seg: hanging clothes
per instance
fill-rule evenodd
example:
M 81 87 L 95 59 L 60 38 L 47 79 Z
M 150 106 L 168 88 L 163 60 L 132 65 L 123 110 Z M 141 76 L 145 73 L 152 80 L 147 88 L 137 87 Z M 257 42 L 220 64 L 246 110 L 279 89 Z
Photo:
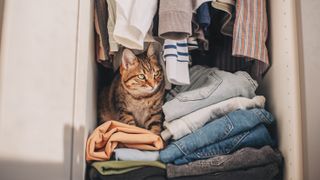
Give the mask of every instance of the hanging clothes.
M 232 37 L 233 31 L 234 22 L 234 18 L 235 14 L 234 15 L 235 4 L 235 0 L 213 0 L 212 3 L 212 7 L 216 9 L 220 10 L 225 13 L 224 14 L 221 20 L 222 20 L 222 24 L 221 29 L 220 31 L 223 35 Z
M 193 14 L 192 22 L 193 34 L 192 36 L 197 39 L 199 51 L 208 51 L 209 49 L 209 41 L 206 36 L 207 36 L 209 27 L 210 27 L 212 19 L 211 16 L 210 11 L 209 2 L 205 2 L 197 9 L 196 14 Z
M 107 1 L 108 9 L 108 19 L 107 26 L 109 37 L 109 42 L 110 50 L 111 54 L 113 54 L 119 50 L 119 45 L 115 40 L 113 35 L 115 26 L 116 16 L 116 0 L 105 0 Z
M 208 57 L 206 58 L 209 58 L 203 62 L 208 64 L 212 66 L 217 67 L 222 70 L 233 72 L 239 71 L 239 70 L 248 72 L 252 77 L 252 67 L 254 63 L 255 62 L 251 59 L 244 57 L 236 57 L 232 55 L 232 41 L 233 41 L 231 37 L 220 35 L 217 36 L 213 38 L 215 39 L 212 41 L 213 46 L 210 47 L 210 51 Z M 255 75 L 254 78 L 255 80 Z
M 197 40 L 199 49 L 202 51 L 208 51 L 209 49 L 209 40 L 205 37 L 205 33 L 203 28 L 200 27 L 200 28 L 195 31 L 194 34 L 194 35 Z
M 204 3 L 197 9 L 196 14 L 197 12 L 196 16 L 196 20 L 200 27 L 203 28 L 204 32 L 207 33 L 208 28 L 210 25 L 211 21 L 209 2 L 205 2 L 207 3 Z
M 141 0 L 116 0 L 116 18 L 114 32 L 113 36 L 116 41 L 120 44 L 128 48 L 133 49 L 143 50 L 144 41 L 149 42 L 153 42 L 154 40 L 152 34 L 152 28 L 153 18 L 157 10 L 157 6 L 158 2 L 157 0 L 147 0 L 149 1 Z
M 241 71 L 245 71 L 252 75 L 252 72 L 251 72 L 254 61 L 246 57 L 237 57 L 232 55 L 232 44 L 233 38 L 225 35 L 221 33 L 223 25 L 227 22 L 223 19 L 228 15 L 225 11 L 222 11 L 211 7 L 210 15 L 211 14 L 212 23 L 208 29 L 208 33 L 205 37 L 209 42 L 209 48 L 208 46 L 209 51 L 194 51 L 190 53 L 192 57 L 193 63 L 195 65 L 205 65 L 213 67 L 217 67 L 221 70 L 232 72 Z M 232 24 L 232 21 L 228 22 Z M 253 77 L 256 79 L 256 76 Z
M 236 2 L 236 15 L 234 27 L 233 31 L 232 54 L 233 56 L 242 57 L 246 57 L 254 60 L 258 60 L 254 69 L 256 76 L 261 76 L 267 69 L 269 65 L 268 51 L 266 45 L 268 34 L 268 24 L 267 15 L 266 0 L 242 0 Z
M 108 8 L 105 0 L 95 0 L 95 11 L 94 20 L 96 35 L 96 55 L 97 61 L 106 67 L 111 68 L 112 68 L 112 57 L 109 56 L 109 37 L 107 28 L 108 14 Z
M 169 82 L 173 84 L 180 85 L 185 85 L 190 84 L 189 73 L 189 59 L 188 46 L 187 39 L 183 39 L 185 40 L 178 40 L 180 41 L 172 40 L 165 40 L 163 47 L 164 53 L 163 52 L 163 57 L 166 63 L 166 74 Z
M 159 6 L 159 36 L 165 39 L 179 40 L 184 39 L 192 35 L 192 18 L 193 14 L 199 6 L 205 2 L 210 0 L 187 0 L 189 1 L 183 0 L 161 0 Z

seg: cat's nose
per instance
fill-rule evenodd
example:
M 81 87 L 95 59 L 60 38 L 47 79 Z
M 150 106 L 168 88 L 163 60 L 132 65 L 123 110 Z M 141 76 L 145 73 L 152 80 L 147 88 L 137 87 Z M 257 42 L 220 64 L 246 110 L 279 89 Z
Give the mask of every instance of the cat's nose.
M 149 81 L 148 82 L 149 86 L 153 89 L 155 88 L 155 83 L 156 85 L 155 81 L 151 81 L 153 80 Z
M 151 89 L 154 89 L 155 87 L 155 85 L 150 85 Z

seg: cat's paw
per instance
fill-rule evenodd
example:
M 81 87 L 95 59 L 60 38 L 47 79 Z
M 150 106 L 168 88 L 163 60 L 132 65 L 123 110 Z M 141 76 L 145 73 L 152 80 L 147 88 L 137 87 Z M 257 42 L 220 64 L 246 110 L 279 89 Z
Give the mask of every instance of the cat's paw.
M 150 130 L 151 132 L 157 135 L 160 135 L 162 128 L 161 130 L 161 126 L 152 126 Z
M 120 117 L 120 122 L 122 122 L 122 123 L 134 126 L 137 126 L 135 121 L 133 117 L 134 116 L 128 115 L 124 115 Z
M 136 122 L 133 120 L 126 123 L 129 125 L 136 126 Z

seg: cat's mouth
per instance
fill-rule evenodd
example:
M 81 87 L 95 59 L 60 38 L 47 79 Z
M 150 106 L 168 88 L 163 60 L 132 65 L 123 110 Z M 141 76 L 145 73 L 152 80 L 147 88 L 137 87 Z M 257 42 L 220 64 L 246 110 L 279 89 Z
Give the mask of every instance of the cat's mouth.
M 144 93 L 146 93 L 151 94 L 155 92 L 159 89 L 159 85 L 154 87 L 149 86 L 145 88 L 143 88 L 140 90 Z
M 159 84 L 158 86 L 152 87 L 151 86 L 138 88 L 129 90 L 127 89 L 130 94 L 136 97 L 146 97 L 151 96 L 157 92 L 159 90 L 160 86 Z

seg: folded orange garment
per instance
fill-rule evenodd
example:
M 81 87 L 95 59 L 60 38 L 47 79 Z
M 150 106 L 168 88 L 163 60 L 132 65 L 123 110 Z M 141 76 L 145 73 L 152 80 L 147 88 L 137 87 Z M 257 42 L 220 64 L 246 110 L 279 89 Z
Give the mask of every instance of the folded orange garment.
M 93 132 L 89 137 L 87 141 L 86 148 L 86 161 L 95 160 L 109 160 L 111 156 L 114 149 L 119 145 L 130 148 L 138 149 L 143 150 L 159 150 L 163 148 L 163 142 L 160 136 L 156 135 L 149 131 L 135 126 L 129 125 L 115 121 L 108 121 L 96 128 Z

